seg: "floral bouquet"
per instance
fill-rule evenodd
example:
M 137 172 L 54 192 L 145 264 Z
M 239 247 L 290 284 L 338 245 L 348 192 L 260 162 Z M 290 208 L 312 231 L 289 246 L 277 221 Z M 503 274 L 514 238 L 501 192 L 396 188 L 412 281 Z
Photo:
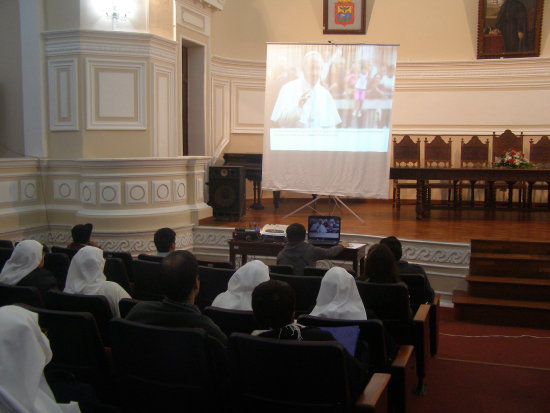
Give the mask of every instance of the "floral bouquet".
M 507 151 L 501 154 L 500 158 L 497 158 L 497 162 L 493 163 L 493 167 L 523 168 L 530 168 L 534 166 L 526 159 L 524 154 L 522 151 L 518 151 L 512 148 Z

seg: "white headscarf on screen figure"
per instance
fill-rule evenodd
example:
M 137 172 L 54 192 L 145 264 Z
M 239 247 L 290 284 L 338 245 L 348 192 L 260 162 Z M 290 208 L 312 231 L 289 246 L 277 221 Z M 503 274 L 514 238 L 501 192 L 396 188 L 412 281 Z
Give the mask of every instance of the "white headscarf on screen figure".
M 0 275 L 0 282 L 9 285 L 15 285 L 39 266 L 42 260 L 43 254 L 43 248 L 42 244 L 34 240 L 23 240 L 17 244 L 11 256 L 4 266 Z
M 322 280 L 315 307 L 310 314 L 314 316 L 339 319 L 358 320 L 366 320 L 367 317 L 365 309 L 357 288 L 355 278 L 343 268 L 339 267 L 331 267 L 325 274 Z
M 80 412 L 78 405 L 73 402 L 69 404 L 57 404 L 52 392 L 43 374 L 44 367 L 48 364 L 52 357 L 48 339 L 41 331 L 38 325 L 38 315 L 19 306 L 5 306 L 0 308 L 0 411 L 4 413 L 43 413 Z
M 114 316 L 120 317 L 120 312 L 118 306 L 118 302 L 123 298 L 131 298 L 127 292 L 118 284 L 107 280 L 103 272 L 105 261 L 102 250 L 92 246 L 87 246 L 80 249 L 72 259 L 68 271 L 64 292 L 74 294 L 97 295 L 102 295 L 106 297 L 109 303 Z
M 264 263 L 258 260 L 254 260 L 245 264 L 241 267 L 233 274 L 228 283 L 228 290 L 218 295 L 212 303 L 212 306 L 229 309 L 252 311 L 251 300 L 252 292 L 257 285 L 269 280 L 269 267 Z

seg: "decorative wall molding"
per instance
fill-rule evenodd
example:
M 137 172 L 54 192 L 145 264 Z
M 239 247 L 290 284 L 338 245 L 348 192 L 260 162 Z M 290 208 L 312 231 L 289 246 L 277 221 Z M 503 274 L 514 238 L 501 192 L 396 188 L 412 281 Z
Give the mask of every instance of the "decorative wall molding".
M 213 146 L 210 151 L 214 159 L 218 158 L 227 144 L 230 142 L 230 115 L 231 111 L 230 106 L 230 82 L 226 80 L 212 79 L 212 86 L 211 111 L 211 117 L 212 127 L 211 125 L 212 137 L 209 143 Z
M 54 191 L 53 196 L 54 200 L 68 200 L 73 201 L 78 199 L 77 184 L 77 180 L 71 179 L 54 179 L 53 184 Z
M 256 134 L 263 134 L 264 130 L 264 106 L 265 100 L 264 85 L 263 81 L 256 84 L 246 83 L 239 81 L 231 81 L 231 133 Z
M 153 156 L 178 156 L 178 151 L 176 108 L 176 102 L 175 93 L 176 89 L 175 78 L 175 65 L 164 65 L 152 63 L 152 84 L 153 106 Z
M 77 60 L 74 58 L 70 59 L 50 59 L 48 62 L 48 85 L 49 89 L 48 93 L 49 101 L 49 127 L 51 131 L 57 131 L 78 130 L 78 116 L 77 74 Z
M 80 200 L 83 204 L 94 205 L 96 204 L 96 182 L 80 182 Z
M 0 184 L 0 203 L 11 203 L 19 201 L 19 189 L 17 181 L 2 181 Z
M 180 26 L 207 36 L 210 36 L 211 30 L 211 11 L 209 7 L 201 7 L 195 2 L 178 0 L 176 3 L 176 24 Z M 209 5 L 211 0 L 202 0 L 200 3 Z
M 114 130 L 138 130 L 146 128 L 146 62 L 136 62 L 105 59 L 85 58 L 86 84 L 86 125 L 87 129 Z
M 158 181 L 152 181 L 152 203 L 155 204 L 155 203 L 170 202 L 171 200 L 171 181 L 167 180 L 160 180 Z
M 177 42 L 147 33 L 132 32 L 77 30 L 45 31 L 42 35 L 44 39 L 44 53 L 45 57 L 58 56 L 91 55 L 110 56 L 118 58 L 151 58 L 175 65 L 177 58 Z
M 182 179 L 174 179 L 173 182 L 173 198 L 174 202 L 183 201 L 187 198 L 187 195 L 186 180 Z
M 196 182 L 195 195 L 196 193 L 195 200 L 197 202 L 203 202 L 204 200 L 204 178 L 202 177 L 198 177 L 196 178 Z
M 213 56 L 211 60 L 211 76 L 217 78 L 239 78 L 260 81 L 265 85 L 266 66 L 265 62 L 247 60 L 226 58 L 225 57 Z
M 22 179 L 20 182 L 20 194 L 21 202 L 30 202 L 38 200 L 38 188 L 36 179 Z
M 99 182 L 99 205 L 121 205 L 121 186 L 120 182 Z
M 148 204 L 148 183 L 145 181 L 133 181 L 131 182 L 125 182 L 125 198 L 126 204 Z

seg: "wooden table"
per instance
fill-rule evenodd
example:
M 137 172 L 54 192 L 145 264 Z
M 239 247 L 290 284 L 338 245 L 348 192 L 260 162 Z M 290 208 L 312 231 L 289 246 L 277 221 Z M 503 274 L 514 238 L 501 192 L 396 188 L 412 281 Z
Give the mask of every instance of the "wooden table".
M 395 179 L 416 180 L 416 207 L 417 219 L 424 218 L 425 202 L 423 195 L 425 193 L 426 183 L 431 180 L 451 180 L 454 184 L 454 208 L 460 207 L 457 196 L 458 181 L 469 181 L 472 186 L 478 181 L 485 181 L 487 189 L 487 195 L 485 201 L 485 208 L 495 208 L 496 204 L 495 196 L 494 183 L 498 181 L 503 181 L 507 183 L 509 189 L 508 200 L 508 207 L 512 206 L 512 189 L 515 183 L 519 182 L 523 182 L 527 183 L 527 193 L 525 205 L 528 209 L 532 207 L 532 190 L 535 182 L 546 182 L 550 187 L 550 169 L 540 169 L 534 168 L 530 169 L 510 168 L 390 168 L 390 179 Z M 550 208 L 550 196 L 548 199 L 548 208 Z
M 284 248 L 285 243 L 281 242 L 248 241 L 240 240 L 229 240 L 230 256 L 230 261 L 235 265 L 237 253 L 241 256 L 241 264 L 244 265 L 247 261 L 249 255 L 257 256 L 276 257 L 280 251 Z M 334 259 L 336 260 L 351 261 L 353 265 L 353 269 L 358 276 L 360 273 L 360 261 L 366 252 L 366 244 L 355 244 L 353 248 L 348 246 L 346 242 L 342 244 L 347 247 L 338 255 Z M 356 249 L 355 245 L 359 245 Z

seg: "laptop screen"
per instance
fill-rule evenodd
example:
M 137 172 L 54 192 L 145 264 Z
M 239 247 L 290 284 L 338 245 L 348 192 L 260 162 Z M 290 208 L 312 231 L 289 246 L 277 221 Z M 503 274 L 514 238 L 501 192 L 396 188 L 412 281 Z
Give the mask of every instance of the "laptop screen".
M 339 243 L 340 239 L 340 223 L 341 225 L 340 217 L 336 216 L 316 216 L 308 216 L 308 241 L 313 244 L 320 245 L 335 245 Z

